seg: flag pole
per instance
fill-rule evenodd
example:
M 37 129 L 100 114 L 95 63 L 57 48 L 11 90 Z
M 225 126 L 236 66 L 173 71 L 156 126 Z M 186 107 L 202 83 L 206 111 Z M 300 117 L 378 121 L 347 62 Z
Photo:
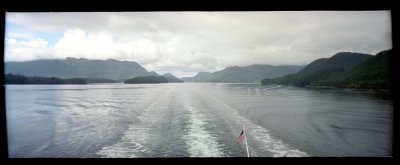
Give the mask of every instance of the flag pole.
M 249 153 L 247 141 L 246 131 L 244 131 L 244 124 L 242 124 L 242 128 L 244 132 L 245 139 L 246 149 L 247 153 L 247 157 L 249 157 Z

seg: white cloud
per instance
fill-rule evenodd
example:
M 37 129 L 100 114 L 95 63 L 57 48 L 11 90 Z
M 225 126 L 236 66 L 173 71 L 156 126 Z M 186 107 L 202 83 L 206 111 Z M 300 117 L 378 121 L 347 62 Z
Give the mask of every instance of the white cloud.
M 15 38 L 28 39 L 30 40 L 34 38 L 32 34 L 24 32 L 11 32 L 13 31 L 6 33 L 6 37 L 11 38 Z
M 31 47 L 44 48 L 46 48 L 48 44 L 47 42 L 40 38 L 39 39 L 28 41 L 30 42 L 26 42 L 27 45 Z
M 306 64 L 318 58 L 329 57 L 340 51 L 354 51 L 375 54 L 380 51 L 392 48 L 391 37 L 391 20 L 389 11 L 366 11 L 346 12 L 324 11 L 304 12 L 153 12 L 89 13 L 6 13 L 6 22 L 21 25 L 17 31 L 10 26 L 6 29 L 6 47 L 5 60 L 27 60 L 43 58 L 60 58 L 71 57 L 95 59 L 111 59 L 134 61 L 139 63 L 149 70 L 163 73 L 171 72 L 183 75 L 192 74 L 201 71 L 215 71 L 228 66 L 237 65 L 242 66 L 256 63 L 263 64 L 283 65 L 288 64 Z M 55 32 L 65 34 L 51 46 L 44 38 L 35 37 L 35 30 L 43 32 Z M 24 38 L 25 42 L 18 40 Z
M 115 51 L 115 45 L 111 37 L 105 34 L 86 34 L 83 30 L 79 29 L 72 29 L 74 30 L 69 30 L 65 32 L 63 37 L 54 45 L 55 51 L 55 55 L 58 57 L 69 57 L 88 58 L 92 58 L 101 59 L 109 57 L 113 55 Z
M 47 47 L 48 43 L 46 41 L 40 38 L 35 39 L 28 41 L 17 41 L 16 39 L 12 38 L 6 38 L 5 54 L 4 59 L 6 61 L 22 61 L 33 60 L 43 58 L 49 58 L 49 56 L 48 55 L 52 53 L 52 48 Z
M 6 45 L 12 46 L 10 45 L 16 45 L 17 44 L 17 40 L 13 38 L 6 38 Z

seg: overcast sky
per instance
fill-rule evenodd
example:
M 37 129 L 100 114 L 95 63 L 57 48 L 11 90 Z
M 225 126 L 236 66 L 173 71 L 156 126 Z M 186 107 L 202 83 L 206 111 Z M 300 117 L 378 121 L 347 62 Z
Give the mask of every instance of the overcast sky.
M 155 71 L 160 74 L 171 73 L 179 77 L 192 76 L 198 72 L 203 71 L 214 72 L 229 66 L 244 66 L 254 64 L 293 65 L 305 65 L 319 58 L 329 57 L 343 51 L 375 54 L 383 50 L 392 48 L 391 31 L 391 17 L 389 11 L 309 11 L 281 12 L 160 12 L 74 13 L 6 13 L 5 61 L 23 61 L 39 59 L 50 59 L 70 57 L 93 59 L 112 59 L 132 61 L 138 62 L 149 71 Z

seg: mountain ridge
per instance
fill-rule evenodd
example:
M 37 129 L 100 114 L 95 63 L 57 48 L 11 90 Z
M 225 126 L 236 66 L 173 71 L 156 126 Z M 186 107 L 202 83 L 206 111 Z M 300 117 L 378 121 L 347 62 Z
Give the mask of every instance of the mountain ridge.
M 380 51 L 376 56 L 368 54 L 349 52 L 341 52 L 336 54 L 329 58 L 323 58 L 315 60 L 309 64 L 302 70 L 297 73 L 284 76 L 273 79 L 263 79 L 261 84 L 265 85 L 270 84 L 275 84 L 292 85 L 300 87 L 323 87 L 342 88 L 373 89 L 382 88 L 387 89 L 391 87 L 391 83 L 389 73 L 389 61 L 392 50 Z
M 112 79 L 116 80 L 127 79 L 139 76 L 147 76 L 154 75 L 154 73 L 148 71 L 136 62 L 132 61 L 120 61 L 112 59 L 102 60 L 94 59 L 76 58 L 68 57 L 64 59 L 45 59 L 29 61 L 19 62 L 5 62 L 4 65 L 5 73 L 9 73 L 22 75 L 29 76 L 41 76 L 67 78 L 81 77 L 86 78 L 103 78 Z
M 296 72 L 303 68 L 305 66 L 289 65 L 285 65 L 277 66 L 265 64 L 253 64 L 246 66 L 229 66 L 222 70 L 210 73 L 211 72 L 201 72 L 197 73 L 194 77 L 184 78 L 185 81 L 194 82 L 212 82 L 233 83 L 254 83 L 261 82 L 262 78 L 268 77 L 273 78 Z

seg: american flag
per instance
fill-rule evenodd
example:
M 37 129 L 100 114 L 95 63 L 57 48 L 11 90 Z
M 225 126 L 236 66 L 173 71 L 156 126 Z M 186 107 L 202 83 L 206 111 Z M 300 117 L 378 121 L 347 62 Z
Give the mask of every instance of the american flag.
M 243 128 L 239 136 L 236 141 L 238 143 L 240 143 L 243 139 L 244 141 L 245 136 L 244 138 L 244 131 Z

